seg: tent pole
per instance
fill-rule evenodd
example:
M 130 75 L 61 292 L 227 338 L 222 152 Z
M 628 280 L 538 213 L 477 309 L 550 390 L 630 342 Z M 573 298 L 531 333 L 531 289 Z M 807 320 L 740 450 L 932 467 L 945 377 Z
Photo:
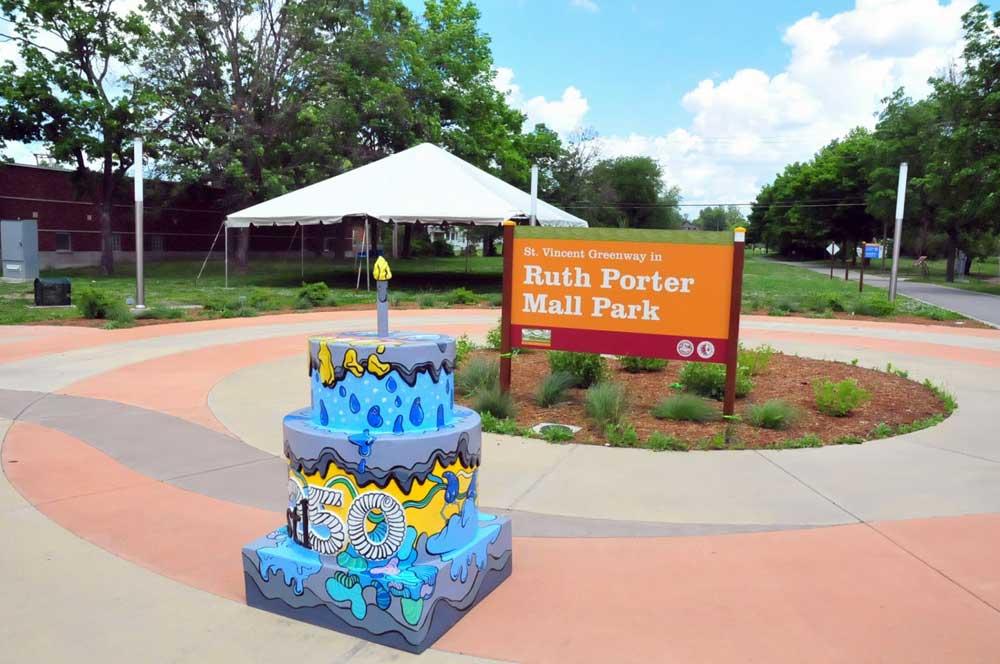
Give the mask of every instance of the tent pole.
M 361 277 L 360 259 L 355 252 L 355 264 L 357 269 L 356 290 L 360 288 L 360 275 Z M 365 222 L 362 241 L 362 249 L 366 255 L 366 262 L 367 260 L 367 251 L 366 247 L 367 243 L 367 219 Z
M 225 253 L 225 275 L 224 288 L 228 288 L 228 260 L 229 256 L 228 243 L 228 221 L 224 221 L 225 229 L 225 239 L 224 243 Z
M 300 224 L 300 229 L 301 233 L 300 238 L 300 276 L 304 281 L 304 226 Z
M 215 246 L 218 238 L 221 233 L 224 226 L 226 222 L 224 221 L 220 226 L 215 236 L 208 252 L 196 278 L 196 283 L 199 281 Z
M 366 240 L 365 261 L 366 287 L 366 291 L 370 291 L 370 269 L 369 265 L 370 257 L 370 251 L 371 245 L 368 236 L 368 220 L 366 216 L 365 223 L 365 236 Z

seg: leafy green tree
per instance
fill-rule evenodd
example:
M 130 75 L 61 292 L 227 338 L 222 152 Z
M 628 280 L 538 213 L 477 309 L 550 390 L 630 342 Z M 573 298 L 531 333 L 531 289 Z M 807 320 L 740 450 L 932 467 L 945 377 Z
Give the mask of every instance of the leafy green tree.
M 0 0 L 0 15 L 5 21 L 0 38 L 16 43 L 23 65 L 9 61 L 0 65 L 0 140 L 42 141 L 54 161 L 74 165 L 78 183 L 89 190 L 97 205 L 102 244 L 101 266 L 105 275 L 114 271 L 111 217 L 113 200 L 132 163 L 132 138 L 142 134 L 160 106 L 156 91 L 144 89 L 123 72 L 140 60 L 140 46 L 149 36 L 149 28 L 138 12 L 125 13 L 111 0 Z
M 701 230 L 716 231 L 728 230 L 742 225 L 746 223 L 746 219 L 743 214 L 737 206 L 709 206 L 700 210 L 695 222 Z
M 625 156 L 601 160 L 591 169 L 590 184 L 594 201 L 594 212 L 586 218 L 599 226 L 616 226 L 624 228 L 678 228 L 684 220 L 677 207 L 680 201 L 680 193 L 677 187 L 667 188 L 664 182 L 661 167 L 653 158 L 642 156 Z

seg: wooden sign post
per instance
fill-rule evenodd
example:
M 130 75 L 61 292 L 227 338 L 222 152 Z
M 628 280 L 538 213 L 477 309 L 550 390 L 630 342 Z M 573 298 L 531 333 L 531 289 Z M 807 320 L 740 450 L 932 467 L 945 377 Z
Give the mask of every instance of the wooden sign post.
M 745 229 L 739 227 L 734 233 L 635 229 L 518 227 L 505 221 L 503 252 L 504 278 L 501 328 L 500 383 L 505 392 L 510 389 L 512 349 L 537 348 L 726 364 L 724 414 L 733 414 L 738 363 L 739 318 L 745 250 Z

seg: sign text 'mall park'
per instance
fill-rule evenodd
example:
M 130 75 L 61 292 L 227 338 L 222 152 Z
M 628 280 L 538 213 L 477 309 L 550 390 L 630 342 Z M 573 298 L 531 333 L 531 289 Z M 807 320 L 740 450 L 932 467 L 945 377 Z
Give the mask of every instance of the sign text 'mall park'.
M 524 227 L 514 229 L 510 278 L 510 338 L 512 347 L 534 347 L 726 363 L 729 350 L 731 296 L 733 289 L 734 245 L 731 234 L 675 231 L 599 229 L 563 229 Z

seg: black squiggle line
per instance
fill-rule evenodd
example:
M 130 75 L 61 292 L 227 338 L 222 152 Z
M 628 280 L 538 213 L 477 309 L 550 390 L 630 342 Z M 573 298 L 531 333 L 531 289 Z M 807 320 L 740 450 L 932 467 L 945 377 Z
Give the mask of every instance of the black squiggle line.
M 308 475 L 319 473 L 324 478 L 328 473 L 332 464 L 354 478 L 360 488 L 374 483 L 379 489 L 384 489 L 393 479 L 405 494 L 410 492 L 414 482 L 424 483 L 439 462 L 444 468 L 452 465 L 457 459 L 464 468 L 475 469 L 480 465 L 481 452 L 472 452 L 469 448 L 469 437 L 467 433 L 462 433 L 456 450 L 450 453 L 436 448 L 427 460 L 409 466 L 397 465 L 385 470 L 372 468 L 366 464 L 366 468 L 362 473 L 357 464 L 348 462 L 333 448 L 324 447 L 316 459 L 308 459 L 297 457 L 291 450 L 287 440 L 284 445 L 284 451 L 293 469 Z

